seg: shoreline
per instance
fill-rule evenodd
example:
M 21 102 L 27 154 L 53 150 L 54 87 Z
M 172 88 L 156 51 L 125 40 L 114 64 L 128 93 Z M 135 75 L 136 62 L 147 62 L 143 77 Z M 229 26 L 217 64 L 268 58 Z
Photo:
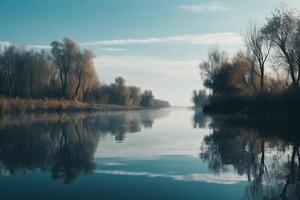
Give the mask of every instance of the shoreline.
M 154 108 L 148 108 L 128 106 L 116 105 L 104 104 L 88 103 L 76 101 L 61 99 L 63 100 L 49 99 L 30 99 L 12 98 L 0 97 L 0 114 L 7 114 L 30 113 L 61 113 L 94 112 L 117 111 L 123 111 L 151 109 L 156 109 Z

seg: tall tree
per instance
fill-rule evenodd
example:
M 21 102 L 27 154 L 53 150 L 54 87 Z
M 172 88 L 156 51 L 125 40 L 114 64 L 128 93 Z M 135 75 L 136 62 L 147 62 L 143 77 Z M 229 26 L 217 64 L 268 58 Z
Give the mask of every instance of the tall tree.
M 73 66 L 76 59 L 76 54 L 78 53 L 79 49 L 76 43 L 72 40 L 68 38 L 63 38 L 63 43 L 55 41 L 51 42 L 53 59 L 57 67 L 59 72 L 59 76 L 61 84 L 62 94 L 64 98 L 70 98 L 70 92 L 68 91 L 69 87 L 69 77 Z
M 138 106 L 140 105 L 141 97 L 140 98 L 141 89 L 138 87 L 133 86 L 129 86 L 128 88 L 130 100 L 131 100 L 131 105 Z
M 253 25 L 255 26 L 249 28 L 249 30 L 248 34 L 245 39 L 245 44 L 248 49 L 253 55 L 258 64 L 259 68 L 259 73 L 257 73 L 254 68 L 253 70 L 259 75 L 260 79 L 260 89 L 264 91 L 265 71 L 265 65 L 268 57 L 270 53 L 272 43 L 271 43 L 269 39 L 268 41 L 264 34 L 262 34 L 260 30 L 257 29 L 256 25 Z
M 227 58 L 225 52 L 221 52 L 217 49 L 213 49 L 215 50 L 210 51 L 208 55 L 208 59 L 201 62 L 199 66 L 200 72 L 201 78 L 202 76 L 204 86 L 212 89 L 211 86 L 215 84 L 216 79 L 214 79 L 219 73 L 221 69 L 221 66 L 225 64 L 227 62 Z
M 286 70 L 289 74 L 292 80 L 292 84 L 295 86 L 299 85 L 300 77 L 300 20 L 298 16 L 294 11 L 281 9 L 282 10 L 278 9 L 273 13 L 271 18 L 267 19 L 267 24 L 262 28 L 262 32 L 275 46 L 279 51 L 278 58 L 282 61 L 288 66 Z
M 74 87 L 73 98 L 76 99 L 80 98 L 81 100 L 84 96 L 84 95 L 94 87 L 98 87 L 99 83 L 99 80 L 96 72 L 94 68 L 93 61 L 94 56 L 92 52 L 88 50 L 83 50 L 85 51 L 78 51 L 75 57 L 75 64 L 72 75 L 74 80 Z
M 141 100 L 140 105 L 143 107 L 152 107 L 154 102 L 154 97 L 152 93 L 153 92 L 149 90 L 145 90 L 141 97 Z

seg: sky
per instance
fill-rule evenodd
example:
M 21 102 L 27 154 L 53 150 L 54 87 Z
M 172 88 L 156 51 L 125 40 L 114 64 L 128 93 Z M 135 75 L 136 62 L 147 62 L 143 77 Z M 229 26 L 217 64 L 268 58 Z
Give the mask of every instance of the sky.
M 94 63 L 100 79 L 102 83 L 112 83 L 115 77 L 120 76 L 124 77 L 128 85 L 133 85 L 152 90 L 156 98 L 167 100 L 173 105 L 183 106 L 191 105 L 191 94 L 193 90 L 202 88 L 201 78 L 199 74 L 198 66 L 201 60 L 205 59 L 208 51 L 215 48 L 228 51 L 230 54 L 243 48 L 243 37 L 250 23 L 263 24 L 266 17 L 270 16 L 271 12 L 280 5 L 280 0 L 222 0 L 218 1 L 208 0 L 0 0 L 0 44 L 17 43 L 27 45 L 33 48 L 47 48 L 52 40 L 61 40 L 66 36 L 72 38 L 84 48 L 93 50 L 96 56 Z M 300 8 L 300 0 L 284 0 L 292 8 Z

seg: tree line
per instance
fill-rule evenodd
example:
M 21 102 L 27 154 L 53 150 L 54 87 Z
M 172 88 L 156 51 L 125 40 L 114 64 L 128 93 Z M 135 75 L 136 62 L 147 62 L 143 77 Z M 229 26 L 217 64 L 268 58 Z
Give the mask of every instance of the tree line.
M 63 41 L 55 41 L 51 42 L 50 49 L 39 50 L 31 49 L 21 45 L 16 45 L 0 46 L 0 95 L 7 97 L 13 97 L 39 99 L 43 98 L 62 99 L 103 104 L 112 104 L 128 106 L 134 106 L 151 107 L 157 103 L 152 92 L 147 90 L 142 92 L 141 88 L 134 86 L 126 86 L 124 78 L 116 77 L 115 82 L 109 85 L 101 84 L 98 77 L 93 63 L 94 55 L 92 51 L 86 49 L 82 49 L 75 41 L 69 38 L 64 38 Z
M 192 100 L 196 106 L 201 106 L 205 100 L 204 108 L 210 111 L 216 111 L 217 108 L 227 112 L 251 111 L 255 112 L 261 109 L 267 109 L 266 105 L 272 108 L 271 104 L 284 107 L 287 103 L 285 99 L 296 100 L 300 92 L 299 88 L 300 76 L 300 16 L 298 11 L 280 8 L 273 11 L 270 17 L 266 19 L 266 23 L 259 27 L 256 25 L 249 26 L 248 34 L 244 37 L 244 44 L 246 51 L 241 51 L 229 58 L 227 51 L 213 50 L 209 52 L 207 60 L 202 61 L 199 66 L 201 76 L 203 80 L 203 85 L 209 90 L 194 91 Z M 297 105 L 296 101 L 291 104 Z M 209 92 L 209 98 L 206 97 Z M 248 107 L 251 103 L 252 107 Z

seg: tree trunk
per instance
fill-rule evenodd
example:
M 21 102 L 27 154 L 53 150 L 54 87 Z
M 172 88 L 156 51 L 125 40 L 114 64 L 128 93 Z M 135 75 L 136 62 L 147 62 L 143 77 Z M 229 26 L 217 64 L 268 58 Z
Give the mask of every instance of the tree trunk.
M 260 88 L 262 92 L 264 89 L 264 70 L 262 67 L 261 71 L 260 84 Z
M 30 79 L 30 97 L 33 97 L 33 78 L 31 74 Z
M 78 76 L 78 82 L 75 92 L 75 99 L 77 99 L 80 87 L 81 86 L 82 72 L 80 72 Z

